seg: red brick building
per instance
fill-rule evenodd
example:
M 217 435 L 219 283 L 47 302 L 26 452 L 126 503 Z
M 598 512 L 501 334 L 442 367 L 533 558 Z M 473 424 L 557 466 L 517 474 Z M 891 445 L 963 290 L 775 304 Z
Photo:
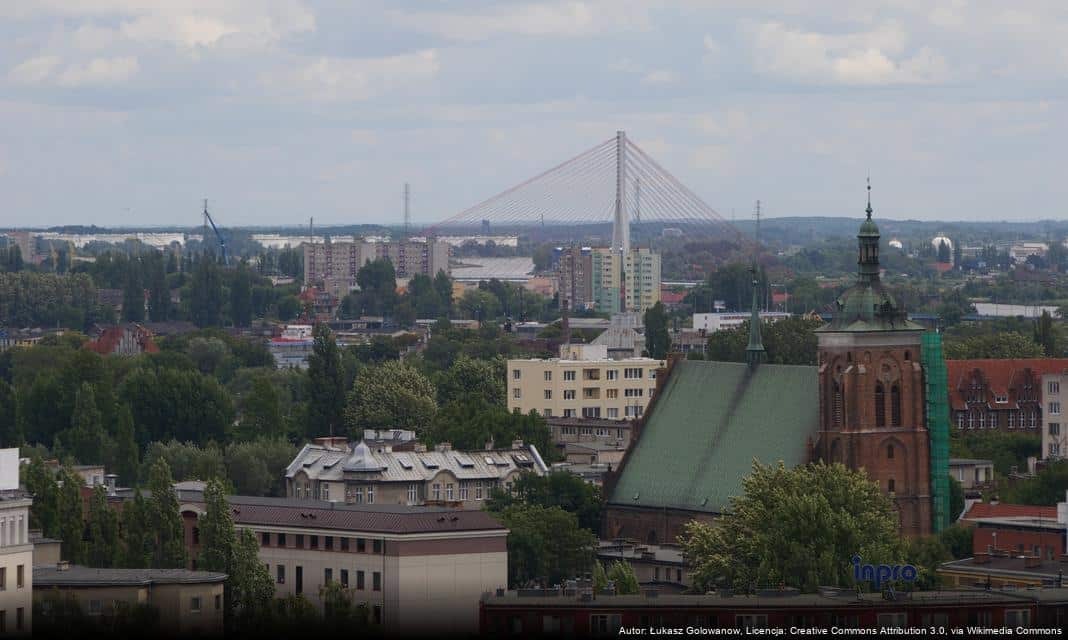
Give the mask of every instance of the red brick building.
M 1027 359 L 998 359 L 946 360 L 951 422 L 958 430 L 967 431 L 995 430 L 1040 433 L 1043 426 L 1043 375 L 1060 373 L 1068 370 L 1068 358 L 1031 358 Z
M 919 359 L 923 327 L 910 321 L 880 280 L 878 228 L 871 219 L 870 202 L 859 235 L 858 281 L 837 300 L 832 322 L 817 330 L 819 373 L 819 432 L 815 446 L 815 458 L 842 463 L 853 469 L 862 469 L 893 497 L 902 534 L 919 537 L 932 532 L 932 510 L 928 435 L 924 395 L 924 373 Z
M 1057 506 L 1038 506 L 1007 504 L 974 503 L 962 518 L 962 522 L 973 526 L 973 553 L 978 554 L 989 554 L 1028 555 L 1047 561 L 1054 561 L 1066 553 L 1066 523 L 1058 521 Z

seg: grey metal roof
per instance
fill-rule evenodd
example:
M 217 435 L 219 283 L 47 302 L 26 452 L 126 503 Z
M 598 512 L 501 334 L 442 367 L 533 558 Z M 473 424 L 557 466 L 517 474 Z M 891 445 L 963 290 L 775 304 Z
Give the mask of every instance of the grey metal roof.
M 183 569 L 109 569 L 93 568 L 77 565 L 71 565 L 65 569 L 60 569 L 55 565 L 41 565 L 33 567 L 33 578 L 34 586 L 143 586 L 166 584 L 218 583 L 226 580 L 227 575 L 223 573 L 200 571 L 190 571 Z
M 391 482 L 426 482 L 442 471 L 447 471 L 460 480 L 499 480 L 518 470 L 529 470 L 543 475 L 548 469 L 533 444 L 519 449 L 499 449 L 464 452 L 455 450 L 443 451 L 405 451 L 375 452 L 361 442 L 351 451 L 331 448 L 318 444 L 306 444 L 286 469 L 286 477 L 291 479 L 302 472 L 312 480 L 340 482 L 347 478 Z

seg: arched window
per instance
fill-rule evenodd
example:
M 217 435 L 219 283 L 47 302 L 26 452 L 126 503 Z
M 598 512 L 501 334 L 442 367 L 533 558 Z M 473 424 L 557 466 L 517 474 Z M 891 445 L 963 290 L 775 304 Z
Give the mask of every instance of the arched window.
M 885 406 L 885 395 L 884 388 L 881 382 L 877 382 L 875 386 L 875 418 L 877 427 L 883 427 L 886 425 Z
M 893 444 L 888 444 L 887 447 L 887 459 L 894 459 L 895 455 L 894 446 Z
M 832 402 L 833 400 L 833 422 L 835 426 L 840 427 L 844 424 L 843 409 L 843 394 L 840 386 L 838 382 L 834 380 L 832 389 L 833 397 Z
M 888 484 L 887 486 L 888 492 L 893 493 L 896 491 L 896 486 L 895 481 L 893 478 L 889 478 L 891 479 L 888 479 Z
M 902 414 L 901 407 L 901 394 L 899 385 L 895 383 L 891 388 L 891 424 L 896 427 L 901 425 Z
M 980 429 L 984 429 L 985 427 L 985 412 L 981 411 L 980 411 L 978 416 L 979 420 L 979 424 L 978 427 Z

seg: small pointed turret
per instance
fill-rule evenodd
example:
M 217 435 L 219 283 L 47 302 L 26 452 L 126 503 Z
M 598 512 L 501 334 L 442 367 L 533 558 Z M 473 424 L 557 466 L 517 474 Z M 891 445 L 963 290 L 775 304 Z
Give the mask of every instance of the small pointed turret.
M 766 361 L 766 352 L 762 343 L 761 326 L 761 321 L 759 311 L 758 280 L 756 276 L 756 269 L 754 265 L 750 270 L 752 277 L 753 292 L 752 293 L 750 327 L 749 343 L 746 350 L 746 362 L 750 368 L 755 368 L 761 363 Z

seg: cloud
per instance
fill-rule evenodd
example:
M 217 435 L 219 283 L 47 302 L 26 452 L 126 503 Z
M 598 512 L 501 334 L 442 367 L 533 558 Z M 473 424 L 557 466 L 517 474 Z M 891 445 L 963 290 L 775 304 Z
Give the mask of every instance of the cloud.
M 661 69 L 652 71 L 645 74 L 641 80 L 642 84 L 647 85 L 671 85 L 676 84 L 681 80 L 681 76 L 678 72 L 670 70 L 665 70 Z
M 829 34 L 792 28 L 776 22 L 753 25 L 746 29 L 755 68 L 759 72 L 796 81 L 824 84 L 864 85 L 909 84 L 928 84 L 943 81 L 948 76 L 946 60 L 932 48 L 924 46 L 910 53 L 907 46 L 908 37 L 899 24 L 889 23 L 872 30 L 842 34 Z
M 9 77 L 15 84 L 42 86 L 56 86 L 70 88 L 119 84 L 128 80 L 138 73 L 139 65 L 136 57 L 94 58 L 82 63 L 75 63 L 64 65 L 60 58 L 53 56 L 41 56 L 24 61 L 10 71 Z
M 285 95 L 298 100 L 327 101 L 343 100 L 363 101 L 387 91 L 404 86 L 414 79 L 423 79 L 435 75 L 440 67 L 439 56 L 436 50 L 424 50 L 413 53 L 379 58 L 344 58 L 323 56 L 310 61 L 301 60 L 293 67 L 285 71 L 260 74 L 260 84 L 273 93 Z
M 55 56 L 39 56 L 24 61 L 10 70 L 8 76 L 13 83 L 25 85 L 41 85 L 52 75 L 54 70 L 61 64 L 61 60 Z

